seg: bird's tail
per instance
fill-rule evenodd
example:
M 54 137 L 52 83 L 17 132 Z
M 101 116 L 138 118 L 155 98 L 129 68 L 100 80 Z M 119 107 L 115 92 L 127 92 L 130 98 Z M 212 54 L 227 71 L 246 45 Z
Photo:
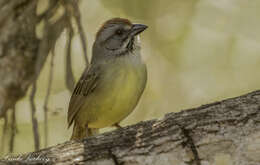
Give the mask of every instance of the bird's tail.
M 76 123 L 74 123 L 72 137 L 71 135 L 71 140 L 81 140 L 87 137 L 92 136 L 98 134 L 98 129 L 94 128 L 90 128 L 84 127 L 81 126 Z

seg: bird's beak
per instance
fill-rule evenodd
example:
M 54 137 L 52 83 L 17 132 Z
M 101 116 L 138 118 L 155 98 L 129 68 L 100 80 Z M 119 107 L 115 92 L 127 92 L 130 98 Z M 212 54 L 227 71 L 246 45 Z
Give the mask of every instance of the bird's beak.
M 143 24 L 133 24 L 131 30 L 130 34 L 131 36 L 135 36 L 139 34 L 144 31 L 144 30 L 148 28 L 149 27 Z

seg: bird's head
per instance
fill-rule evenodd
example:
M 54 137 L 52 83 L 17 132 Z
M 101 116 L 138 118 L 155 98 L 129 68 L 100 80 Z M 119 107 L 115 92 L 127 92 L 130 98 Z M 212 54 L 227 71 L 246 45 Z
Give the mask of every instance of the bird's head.
M 140 24 L 132 24 L 128 19 L 118 18 L 114 18 L 105 22 L 98 32 L 97 32 L 95 44 L 98 45 L 99 49 L 101 49 L 104 51 L 109 52 L 106 54 L 116 54 L 121 55 L 129 51 L 133 50 L 136 43 L 136 39 L 137 35 L 144 31 L 147 27 L 146 25 Z

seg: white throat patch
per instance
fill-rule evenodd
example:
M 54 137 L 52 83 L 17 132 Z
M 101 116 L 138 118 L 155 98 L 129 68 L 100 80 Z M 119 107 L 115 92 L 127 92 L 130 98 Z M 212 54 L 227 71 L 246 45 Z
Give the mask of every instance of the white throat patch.
M 141 43 L 140 35 L 137 35 L 137 43 Z

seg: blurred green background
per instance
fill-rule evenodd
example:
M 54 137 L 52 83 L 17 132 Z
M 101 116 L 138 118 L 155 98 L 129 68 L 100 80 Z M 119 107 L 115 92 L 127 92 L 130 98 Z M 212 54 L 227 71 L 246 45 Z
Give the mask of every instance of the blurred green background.
M 83 26 L 87 36 L 88 44 L 88 54 L 91 58 L 91 48 L 96 32 L 103 22 L 114 17 L 123 17 L 135 22 L 147 24 L 149 28 L 141 35 L 142 45 L 142 54 L 147 64 L 148 70 L 148 84 L 144 94 L 135 111 L 126 119 L 122 122 L 123 126 L 136 123 L 140 121 L 163 117 L 165 113 L 175 112 L 231 97 L 237 96 L 260 88 L 260 78 L 257 73 L 260 65 L 260 0 L 254 0 L 247 1 L 243 0 L 167 0 L 162 1 L 154 0 L 131 0 L 127 1 L 119 0 L 83 0 L 80 5 Z M 64 74 L 64 59 L 66 36 L 65 31 L 56 44 L 55 54 L 54 77 L 49 106 L 49 146 L 67 141 L 71 134 L 71 129 L 67 130 L 66 116 L 70 93 L 65 87 Z M 33 151 L 33 138 L 31 124 L 30 107 L 27 97 L 17 103 L 17 111 L 18 133 L 15 140 L 15 153 Z M 38 86 L 36 102 L 37 106 L 37 115 L 40 125 L 41 147 L 43 147 L 43 104 L 47 86 L 50 62 L 49 58 L 38 81 Z M 73 70 L 77 80 L 85 68 L 79 36 L 73 39 L 72 55 L 73 59 Z M 41 0 L 39 4 L 39 11 L 44 10 L 45 0 Z M 109 128 L 102 131 L 109 131 Z

